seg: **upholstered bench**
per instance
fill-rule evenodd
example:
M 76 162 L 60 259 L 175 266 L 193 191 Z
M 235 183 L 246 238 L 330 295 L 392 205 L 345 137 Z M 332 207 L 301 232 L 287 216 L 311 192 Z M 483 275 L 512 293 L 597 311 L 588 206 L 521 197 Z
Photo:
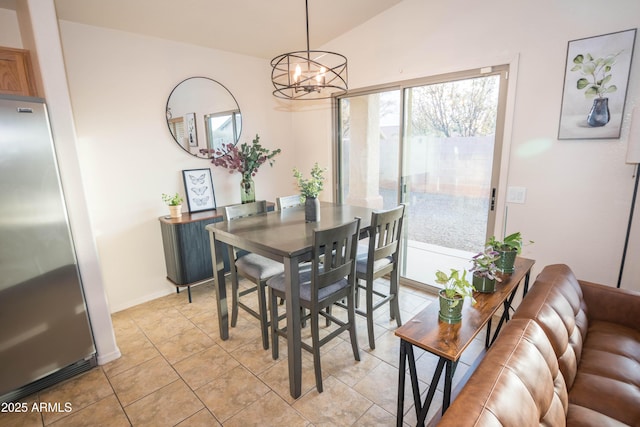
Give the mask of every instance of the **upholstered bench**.
M 542 271 L 504 330 L 442 418 L 441 425 L 448 426 L 479 425 L 510 425 L 517 426 L 538 425 L 603 426 L 640 425 L 640 293 L 578 280 L 566 265 L 551 265 Z M 548 349 L 552 349 L 555 360 L 548 358 Z

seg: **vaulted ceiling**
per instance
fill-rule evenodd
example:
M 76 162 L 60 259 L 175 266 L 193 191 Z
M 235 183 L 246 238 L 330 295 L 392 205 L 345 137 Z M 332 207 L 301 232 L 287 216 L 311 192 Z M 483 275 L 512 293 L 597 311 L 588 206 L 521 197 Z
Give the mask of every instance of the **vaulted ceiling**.
M 305 0 L 79 0 L 54 0 L 59 19 L 177 41 L 269 59 L 284 52 L 306 49 Z M 311 49 L 317 48 L 397 4 L 403 0 L 309 0 L 309 28 Z M 0 0 L 0 6 L 13 4 L 17 0 Z

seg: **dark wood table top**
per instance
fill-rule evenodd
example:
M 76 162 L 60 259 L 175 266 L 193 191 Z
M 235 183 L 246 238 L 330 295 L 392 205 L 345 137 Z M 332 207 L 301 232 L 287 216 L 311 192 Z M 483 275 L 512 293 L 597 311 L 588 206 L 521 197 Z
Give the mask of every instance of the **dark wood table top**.
M 462 321 L 456 324 L 450 324 L 440 321 L 438 316 L 439 304 L 437 300 L 433 302 L 426 308 L 395 331 L 395 335 L 415 346 L 452 361 L 457 361 L 467 347 L 511 294 L 530 271 L 535 261 L 529 259 L 518 257 L 515 264 L 515 272 L 509 275 L 500 275 L 502 282 L 496 283 L 496 291 L 492 293 L 473 293 L 477 302 L 474 306 L 469 299 L 465 300 L 462 315 Z
M 285 257 L 290 258 L 311 251 L 313 230 L 329 228 L 344 224 L 357 217 L 361 218 L 361 230 L 370 227 L 372 209 L 368 208 L 322 202 L 319 222 L 305 222 L 304 215 L 304 206 L 300 206 L 239 219 L 227 222 L 220 222 L 206 226 L 207 230 L 214 233 L 216 239 L 232 245 L 276 259 Z

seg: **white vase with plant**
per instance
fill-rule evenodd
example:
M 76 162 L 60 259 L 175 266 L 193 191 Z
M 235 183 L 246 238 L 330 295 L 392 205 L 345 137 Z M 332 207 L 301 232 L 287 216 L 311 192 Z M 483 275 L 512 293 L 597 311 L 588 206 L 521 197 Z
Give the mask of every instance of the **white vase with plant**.
M 325 181 L 324 173 L 326 172 L 326 168 L 321 168 L 316 161 L 311 171 L 311 178 L 308 179 L 303 177 L 302 173 L 296 168 L 293 169 L 294 175 L 297 181 L 301 196 L 301 202 L 304 202 L 305 206 L 305 220 L 308 222 L 316 222 L 320 220 L 320 206 L 318 196 L 323 189 L 324 179 Z
M 180 218 L 181 216 L 182 204 L 183 200 L 181 196 L 176 192 L 174 196 L 162 193 L 162 200 L 169 206 L 170 216 L 172 218 Z

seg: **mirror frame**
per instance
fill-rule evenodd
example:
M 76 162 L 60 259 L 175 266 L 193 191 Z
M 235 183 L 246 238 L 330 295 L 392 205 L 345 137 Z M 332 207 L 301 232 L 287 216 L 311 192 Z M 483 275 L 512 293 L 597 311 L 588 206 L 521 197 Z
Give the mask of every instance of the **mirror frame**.
M 202 150 L 211 149 L 217 149 L 221 147 L 210 147 L 209 136 L 211 130 L 206 121 L 206 116 L 217 115 L 225 113 L 230 115 L 231 131 L 236 137 L 234 145 L 238 144 L 242 131 L 242 114 L 237 100 L 228 88 L 221 83 L 208 77 L 200 76 L 192 76 L 181 81 L 171 90 L 166 103 L 166 120 L 169 131 L 174 141 L 183 151 L 192 156 L 205 159 L 211 159 L 218 156 L 208 153 L 203 153 Z M 180 93 L 179 89 L 195 79 L 201 79 L 213 84 L 212 89 L 220 92 L 220 97 L 228 93 L 228 98 L 211 109 L 217 111 L 204 111 L 186 112 L 180 116 L 183 120 L 172 117 L 172 107 L 171 102 L 173 94 Z M 177 135 L 177 122 L 181 122 L 184 127 L 184 143 L 180 142 Z M 188 94 L 188 96 L 197 98 L 201 94 Z M 223 149 L 220 155 L 225 154 Z

